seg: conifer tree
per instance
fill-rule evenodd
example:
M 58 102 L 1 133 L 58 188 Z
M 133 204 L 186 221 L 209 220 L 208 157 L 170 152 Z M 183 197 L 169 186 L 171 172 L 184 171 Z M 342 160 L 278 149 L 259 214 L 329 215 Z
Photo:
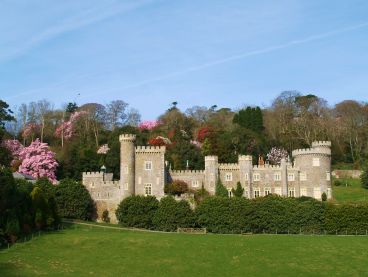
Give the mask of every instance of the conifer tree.
M 220 179 L 219 178 L 216 184 L 215 193 L 216 196 L 224 197 L 228 197 L 228 191 L 222 183 Z
M 232 192 L 235 197 L 242 197 L 244 192 L 244 188 L 242 187 L 240 182 L 237 182 L 237 186 L 236 189 L 232 189 Z

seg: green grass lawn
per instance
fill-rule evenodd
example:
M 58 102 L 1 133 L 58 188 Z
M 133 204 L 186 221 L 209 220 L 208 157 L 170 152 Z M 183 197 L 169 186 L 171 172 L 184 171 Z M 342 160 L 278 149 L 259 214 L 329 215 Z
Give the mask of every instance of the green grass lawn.
M 368 237 L 319 236 L 287 235 L 252 235 L 248 236 L 234 235 L 200 235 L 155 233 L 112 230 L 106 230 L 79 226 L 79 229 L 70 229 L 37 237 L 28 242 L 19 244 L 14 247 L 0 251 L 0 277 L 20 276 L 24 277 L 31 276 L 368 276 Z
M 359 179 L 343 179 L 341 180 L 344 185 L 340 186 L 333 186 L 333 196 L 335 200 L 339 203 L 352 203 L 367 202 L 368 200 L 368 190 L 361 187 L 361 184 Z

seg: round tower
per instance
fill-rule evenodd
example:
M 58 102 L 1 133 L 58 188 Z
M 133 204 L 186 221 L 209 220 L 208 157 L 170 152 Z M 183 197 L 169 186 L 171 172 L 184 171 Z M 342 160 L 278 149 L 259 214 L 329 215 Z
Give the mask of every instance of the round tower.
M 123 198 L 130 196 L 135 194 L 135 144 L 136 136 L 132 134 L 123 134 L 119 136 L 120 146 L 120 187 L 122 191 Z
M 332 198 L 331 183 L 331 141 L 316 141 L 312 143 L 312 147 L 308 149 L 298 149 L 293 151 L 292 155 L 294 159 L 294 163 L 295 167 L 299 167 L 300 171 L 300 192 L 304 191 L 304 194 L 307 193 L 307 196 L 313 197 L 317 199 L 321 199 L 321 194 L 326 193 L 328 199 Z

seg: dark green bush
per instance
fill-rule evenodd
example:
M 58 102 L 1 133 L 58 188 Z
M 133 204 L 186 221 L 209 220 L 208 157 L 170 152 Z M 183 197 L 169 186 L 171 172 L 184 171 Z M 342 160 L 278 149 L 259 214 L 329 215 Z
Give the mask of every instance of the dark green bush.
M 110 221 L 109 212 L 108 210 L 104 210 L 102 214 L 102 221 L 106 223 L 109 223 Z
M 365 169 L 362 173 L 360 177 L 361 181 L 361 184 L 363 188 L 368 189 L 368 169 Z
M 215 191 L 215 195 L 221 197 L 228 197 L 228 191 L 224 185 L 222 183 L 220 179 L 218 179 L 218 181 L 216 183 Z
M 55 186 L 55 197 L 56 201 L 59 211 L 61 217 L 76 219 L 86 220 L 90 220 L 94 219 L 96 214 L 95 207 L 94 203 L 88 191 L 81 183 L 71 179 L 65 179 L 60 181 L 59 185 Z
M 153 196 L 142 196 L 138 195 L 128 197 L 121 201 L 116 211 L 116 216 L 120 224 L 124 226 L 130 227 L 143 228 L 150 229 L 154 227 L 152 221 L 155 214 L 157 210 L 159 205 L 159 201 Z
M 168 184 L 165 185 L 164 192 L 167 194 L 180 196 L 180 195 L 188 192 L 188 184 L 185 182 L 181 180 L 174 180 L 172 183 Z
M 334 179 L 333 184 L 335 186 L 342 186 L 343 184 L 343 182 L 342 181 L 338 179 Z
M 240 182 L 237 182 L 237 184 L 236 189 L 232 189 L 232 192 L 235 197 L 242 197 L 244 192 L 244 188 L 242 187 Z
M 186 228 L 187 227 L 193 227 L 194 223 L 194 214 L 188 202 L 184 200 L 176 201 L 173 197 L 169 196 L 161 199 L 157 210 L 153 218 L 153 223 L 156 229 L 164 231 L 176 231 L 178 227 Z

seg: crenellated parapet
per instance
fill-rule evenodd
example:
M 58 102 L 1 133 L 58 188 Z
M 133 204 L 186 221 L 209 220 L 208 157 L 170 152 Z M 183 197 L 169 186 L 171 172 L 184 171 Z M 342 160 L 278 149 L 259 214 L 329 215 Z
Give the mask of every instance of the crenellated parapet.
M 218 156 L 205 156 L 205 161 L 218 161 Z
M 239 164 L 237 163 L 220 163 L 219 166 L 219 170 L 240 170 Z
M 140 154 L 155 153 L 165 153 L 166 149 L 166 147 L 164 146 L 138 146 L 134 148 L 136 149 L 135 150 L 136 154 Z
M 168 172 L 172 175 L 204 175 L 205 173 L 205 171 L 203 170 L 171 170 Z
M 316 141 L 312 142 L 312 148 L 319 147 L 329 147 L 330 149 L 331 145 L 331 141 Z
M 241 161 L 252 161 L 253 160 L 251 155 L 239 155 L 238 160 Z
M 302 155 L 317 155 L 315 156 L 321 155 L 330 156 L 331 154 L 331 149 L 327 147 L 325 148 L 315 148 L 297 149 L 292 151 L 292 156 L 294 157 Z
M 103 178 L 104 176 L 104 172 L 82 172 L 82 178 Z
M 121 134 L 119 137 L 119 141 L 121 142 L 123 141 L 130 142 L 134 142 L 136 139 L 136 135 L 132 134 Z
M 275 170 L 280 170 L 281 168 L 281 166 L 279 165 L 275 165 L 265 164 L 263 165 L 253 165 L 253 169 L 256 170 L 268 169 Z

